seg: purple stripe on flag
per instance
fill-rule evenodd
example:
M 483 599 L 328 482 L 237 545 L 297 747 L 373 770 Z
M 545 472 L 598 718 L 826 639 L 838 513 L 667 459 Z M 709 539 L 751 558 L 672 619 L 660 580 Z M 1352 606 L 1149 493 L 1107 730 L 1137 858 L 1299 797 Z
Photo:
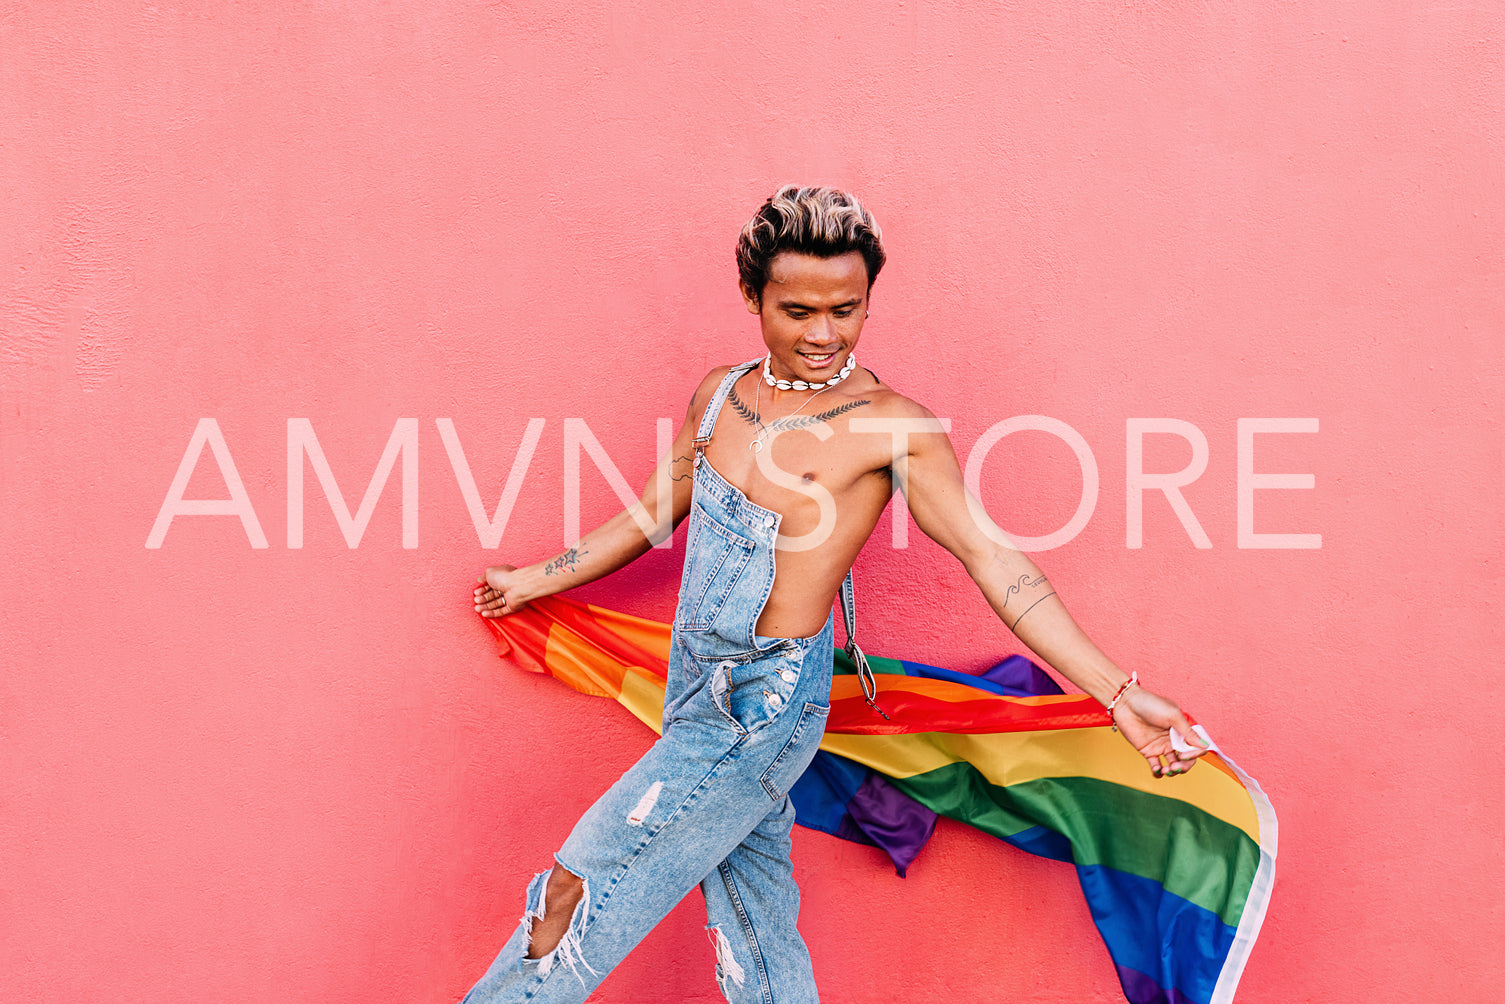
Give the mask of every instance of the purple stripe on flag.
M 975 688 L 986 693 L 1016 697 L 1060 695 L 1064 692 L 1049 674 L 1022 656 L 1012 655 L 981 673 L 967 673 L 904 660 L 899 661 L 907 676 L 942 680 Z
M 899 875 L 904 876 L 908 867 L 931 836 L 938 815 L 902 792 L 883 775 L 871 771 L 847 805 L 847 815 L 871 841 L 889 854 Z
M 1126 1000 L 1131 1004 L 1206 1004 L 1185 996 L 1174 988 L 1163 988 L 1151 977 L 1136 970 L 1121 966 L 1115 966 Z
M 849 813 L 843 813 L 833 830 L 829 831 L 833 836 L 859 844 L 876 847 L 878 846 L 874 840 L 866 835 Z
M 1004 659 L 979 676 L 984 679 L 1008 690 L 1031 696 L 1061 695 L 1063 691 L 1053 678 L 1042 669 L 1027 658 L 1016 654 Z

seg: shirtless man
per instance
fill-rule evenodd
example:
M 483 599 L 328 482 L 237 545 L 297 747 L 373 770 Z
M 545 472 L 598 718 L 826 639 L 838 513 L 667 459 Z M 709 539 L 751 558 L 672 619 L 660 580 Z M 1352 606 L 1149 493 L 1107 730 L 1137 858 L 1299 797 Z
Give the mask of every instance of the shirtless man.
M 729 1001 L 809 1002 L 818 1000 L 807 951 L 794 925 L 799 901 L 788 856 L 793 813 L 786 791 L 815 754 L 829 705 L 833 600 L 894 490 L 902 491 L 918 527 L 959 559 L 1005 625 L 1061 674 L 1107 707 L 1119 729 L 1159 778 L 1190 770 L 1198 751 L 1173 750 L 1169 729 L 1192 738 L 1192 728 L 1174 703 L 1138 686 L 1084 635 L 1036 564 L 1012 546 L 967 490 L 951 444 L 933 415 L 854 362 L 872 285 L 885 260 L 879 228 L 854 198 L 837 190 L 788 186 L 773 195 L 744 228 L 737 247 L 741 291 L 749 311 L 758 317 L 767 355 L 751 364 L 713 369 L 697 387 L 674 444 L 638 501 L 560 555 L 526 568 L 488 567 L 475 595 L 476 609 L 487 617 L 504 616 L 539 598 L 594 580 L 633 561 L 690 516 L 685 568 L 674 625 L 662 738 L 583 816 L 547 871 L 528 888 L 526 917 L 466 1002 L 580 1001 L 696 883 L 701 884 L 717 954 L 717 976 Z

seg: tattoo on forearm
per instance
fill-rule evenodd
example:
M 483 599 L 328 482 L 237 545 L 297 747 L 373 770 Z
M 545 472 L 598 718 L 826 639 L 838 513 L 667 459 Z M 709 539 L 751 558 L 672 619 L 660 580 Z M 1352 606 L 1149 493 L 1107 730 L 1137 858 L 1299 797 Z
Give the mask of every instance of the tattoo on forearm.
M 1020 621 L 1037 605 L 1052 596 L 1057 595 L 1053 590 L 1045 595 L 1036 600 L 1019 615 L 1012 624 L 1008 625 L 1010 630 L 1014 631 Z
M 576 570 L 581 560 L 588 552 L 577 545 L 570 548 L 565 552 L 548 562 L 543 569 L 543 575 L 553 575 Z
M 1035 589 L 1039 587 L 1049 585 L 1044 574 L 1033 576 L 1026 574 L 1020 576 L 1017 582 L 1010 585 L 1007 589 L 1002 609 L 1006 609 L 1013 596 L 1026 588 Z M 1044 595 L 1033 599 L 1025 609 L 1015 619 L 1011 624 L 1004 620 L 1011 632 L 1023 618 L 1037 605 L 1052 596 L 1056 595 L 1053 590 Z
M 1003 605 L 1007 606 L 1010 598 L 1026 587 L 1034 588 L 1046 583 L 1046 577 L 1043 573 L 1033 577 L 1027 574 L 1021 575 L 1016 583 L 1008 586 Z
M 673 464 L 685 463 L 692 465 L 691 469 L 682 474 L 676 475 L 671 475 L 672 482 L 679 482 L 685 480 L 693 480 L 693 458 L 689 456 L 674 457 Z

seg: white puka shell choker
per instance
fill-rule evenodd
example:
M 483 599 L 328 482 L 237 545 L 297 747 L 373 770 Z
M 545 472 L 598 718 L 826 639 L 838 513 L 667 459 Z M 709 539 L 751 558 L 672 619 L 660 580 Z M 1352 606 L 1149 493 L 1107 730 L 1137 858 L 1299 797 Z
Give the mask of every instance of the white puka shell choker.
M 772 376 L 770 366 L 771 354 L 765 358 L 762 376 L 765 383 L 780 390 L 816 390 L 834 386 L 847 378 L 856 366 L 855 355 L 850 355 L 839 373 L 825 382 L 815 383 L 799 380 L 791 380 L 777 379 Z

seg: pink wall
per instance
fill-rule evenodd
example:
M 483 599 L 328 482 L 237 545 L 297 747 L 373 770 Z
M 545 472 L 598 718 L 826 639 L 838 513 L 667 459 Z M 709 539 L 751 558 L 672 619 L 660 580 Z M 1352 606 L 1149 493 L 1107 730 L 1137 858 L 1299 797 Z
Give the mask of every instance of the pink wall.
M 1502 734 L 1500 547 L 1505 19 L 1494 4 L 1092 4 L 816 5 L 771 17 L 742 4 L 560 7 L 468 2 L 151 7 L 108 1 L 48 13 L 8 4 L 0 33 L 0 464 L 3 672 L 0 684 L 0 964 L 7 1000 L 450 1001 L 482 970 L 519 913 L 521 889 L 584 807 L 648 742 L 624 713 L 498 663 L 466 597 L 482 564 L 542 557 L 562 543 L 563 421 L 581 417 L 634 483 L 652 463 L 657 417 L 678 416 L 698 375 L 758 350 L 732 281 L 734 231 L 777 182 L 806 179 L 852 187 L 877 211 L 891 246 L 860 356 L 886 379 L 950 418 L 964 457 L 993 423 L 1030 413 L 1065 421 L 1091 446 L 1102 488 L 1086 529 L 1040 559 L 1103 647 L 1191 708 L 1276 800 L 1284 838 L 1276 896 L 1240 999 L 1260 1002 L 1487 1001 L 1504 981 L 1500 787 L 1487 757 Z M 1115 1001 L 1117 988 L 1069 873 L 946 824 L 904 881 L 867 849 L 799 833 L 806 929 L 828 999 Z M 956 565 L 918 535 L 895 551 L 885 524 L 857 567 L 870 649 L 971 668 L 1014 648 Z M 418 419 L 418 547 L 403 549 L 398 463 L 357 548 L 348 548 L 309 466 L 303 548 L 287 547 L 287 419 L 308 418 L 353 509 L 398 418 Z M 1181 418 L 1206 434 L 1210 463 L 1184 494 L 1213 547 L 1196 549 L 1161 494 L 1145 496 L 1144 546 L 1126 548 L 1126 421 Z M 1080 497 L 1076 460 L 1059 440 L 1029 432 L 1000 442 L 984 467 L 984 496 L 1007 529 L 1036 536 L 1065 524 Z M 255 550 L 234 516 L 178 516 L 158 549 L 144 546 L 197 422 L 215 417 L 270 546 Z M 602 1001 L 716 1001 L 712 958 L 688 903 L 605 985 Z M 1238 419 L 1316 418 L 1318 433 L 1258 436 L 1256 471 L 1315 475 L 1315 488 L 1256 493 L 1257 531 L 1321 534 L 1320 550 L 1238 547 Z M 499 551 L 480 547 L 434 420 L 452 418 L 488 509 L 499 497 L 528 418 L 547 420 Z M 660 617 L 671 607 L 679 552 L 655 554 L 586 595 Z M 1191 450 L 1164 434 L 1147 439 L 1146 470 L 1179 471 Z M 616 499 L 587 460 L 585 521 L 608 515 Z M 186 497 L 225 498 L 225 485 L 205 452 Z

